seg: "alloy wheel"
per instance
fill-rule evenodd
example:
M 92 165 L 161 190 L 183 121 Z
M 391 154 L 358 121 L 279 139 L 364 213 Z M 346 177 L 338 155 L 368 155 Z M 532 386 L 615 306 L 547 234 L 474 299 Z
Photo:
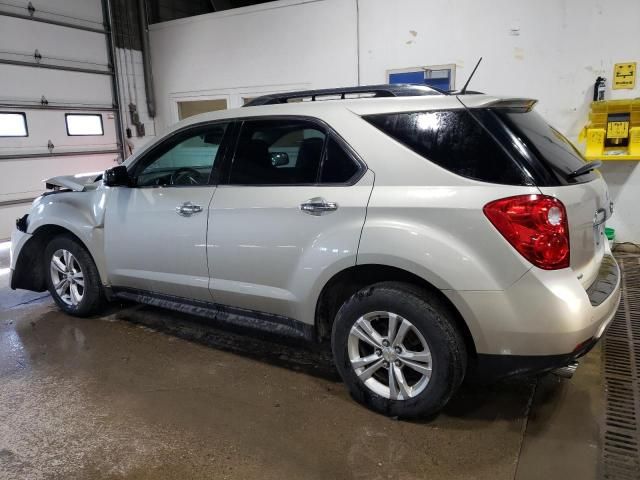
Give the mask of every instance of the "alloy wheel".
M 76 306 L 82 301 L 84 294 L 84 279 L 83 272 L 76 258 L 70 251 L 64 249 L 60 249 L 55 251 L 51 259 L 50 266 L 50 273 L 53 286 L 60 299 L 66 304 L 70 306 Z
M 370 390 L 383 397 L 394 400 L 405 400 L 419 395 L 428 385 L 432 372 L 431 352 L 425 338 L 410 321 L 395 313 L 383 311 L 375 311 L 364 315 L 355 322 L 350 331 L 347 347 L 350 362 L 356 374 Z

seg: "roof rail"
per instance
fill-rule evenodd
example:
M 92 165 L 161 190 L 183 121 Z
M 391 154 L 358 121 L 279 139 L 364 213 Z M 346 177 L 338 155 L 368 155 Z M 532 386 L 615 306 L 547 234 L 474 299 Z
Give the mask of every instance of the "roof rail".
M 312 102 L 318 100 L 318 97 L 337 96 L 341 99 L 360 94 L 365 95 L 369 94 L 370 97 L 391 97 L 414 96 L 439 95 L 446 95 L 447 93 L 425 85 L 397 84 L 385 84 L 381 85 L 374 85 L 336 88 L 313 90 L 269 94 L 255 98 L 244 106 L 254 106 L 280 104 L 288 103 L 296 100 L 300 101 L 304 99 L 309 98 Z

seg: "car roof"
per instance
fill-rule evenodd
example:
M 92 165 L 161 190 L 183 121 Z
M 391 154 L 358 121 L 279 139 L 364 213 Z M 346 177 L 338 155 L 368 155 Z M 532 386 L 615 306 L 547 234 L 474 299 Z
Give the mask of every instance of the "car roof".
M 414 96 L 338 99 L 307 101 L 250 106 L 203 113 L 189 117 L 171 126 L 143 148 L 137 149 L 123 164 L 128 165 L 136 161 L 138 157 L 148 151 L 165 138 L 175 132 L 184 128 L 201 123 L 248 118 L 280 116 L 295 116 L 325 119 L 332 117 L 337 113 L 350 112 L 358 116 L 387 113 L 391 113 L 468 108 L 479 108 L 500 105 L 509 106 L 514 103 L 519 104 L 523 103 L 533 105 L 535 100 L 522 98 L 504 97 L 483 94 L 469 93 L 464 95 L 454 94 L 439 94 Z
M 467 108 L 475 108 L 489 106 L 501 101 L 527 100 L 481 94 L 469 94 L 465 95 L 439 95 L 407 97 L 360 98 L 348 99 L 334 99 L 311 101 L 304 101 L 253 106 L 249 106 L 204 113 L 190 117 L 175 124 L 171 130 L 183 128 L 188 125 L 210 121 L 266 116 L 299 116 L 322 117 L 336 110 L 348 110 L 358 115 L 367 115 L 381 113 L 428 110 Z

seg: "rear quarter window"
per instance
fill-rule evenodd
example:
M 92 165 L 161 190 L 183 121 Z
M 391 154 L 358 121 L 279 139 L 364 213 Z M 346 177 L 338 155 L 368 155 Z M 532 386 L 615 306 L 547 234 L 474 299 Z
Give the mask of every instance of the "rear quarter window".
M 430 161 L 455 174 L 472 179 L 492 183 L 512 185 L 530 185 L 531 181 L 522 168 L 477 120 L 467 110 L 451 110 L 446 111 L 410 112 L 370 115 L 364 118 L 383 132 Z
M 513 133 L 524 143 L 532 155 L 525 155 L 525 159 L 535 168 L 542 168 L 546 170 L 545 181 L 536 182 L 540 185 L 564 185 L 574 183 L 584 183 L 594 180 L 597 174 L 592 171 L 578 177 L 571 177 L 567 175 L 581 167 L 587 162 L 582 155 L 568 139 L 557 130 L 548 124 L 541 115 L 534 111 L 522 112 L 510 112 L 497 109 L 496 113 Z

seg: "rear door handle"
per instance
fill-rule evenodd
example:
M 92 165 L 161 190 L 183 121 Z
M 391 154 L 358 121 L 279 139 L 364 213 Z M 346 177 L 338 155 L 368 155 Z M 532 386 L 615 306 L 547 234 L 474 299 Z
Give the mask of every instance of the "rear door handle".
M 188 217 L 196 213 L 202 212 L 202 206 L 194 204 L 190 202 L 186 202 L 176 208 L 176 212 L 182 216 Z
M 337 203 L 333 202 L 328 202 L 321 198 L 313 198 L 301 204 L 299 207 L 302 212 L 315 216 L 319 216 L 336 211 L 338 207 Z

